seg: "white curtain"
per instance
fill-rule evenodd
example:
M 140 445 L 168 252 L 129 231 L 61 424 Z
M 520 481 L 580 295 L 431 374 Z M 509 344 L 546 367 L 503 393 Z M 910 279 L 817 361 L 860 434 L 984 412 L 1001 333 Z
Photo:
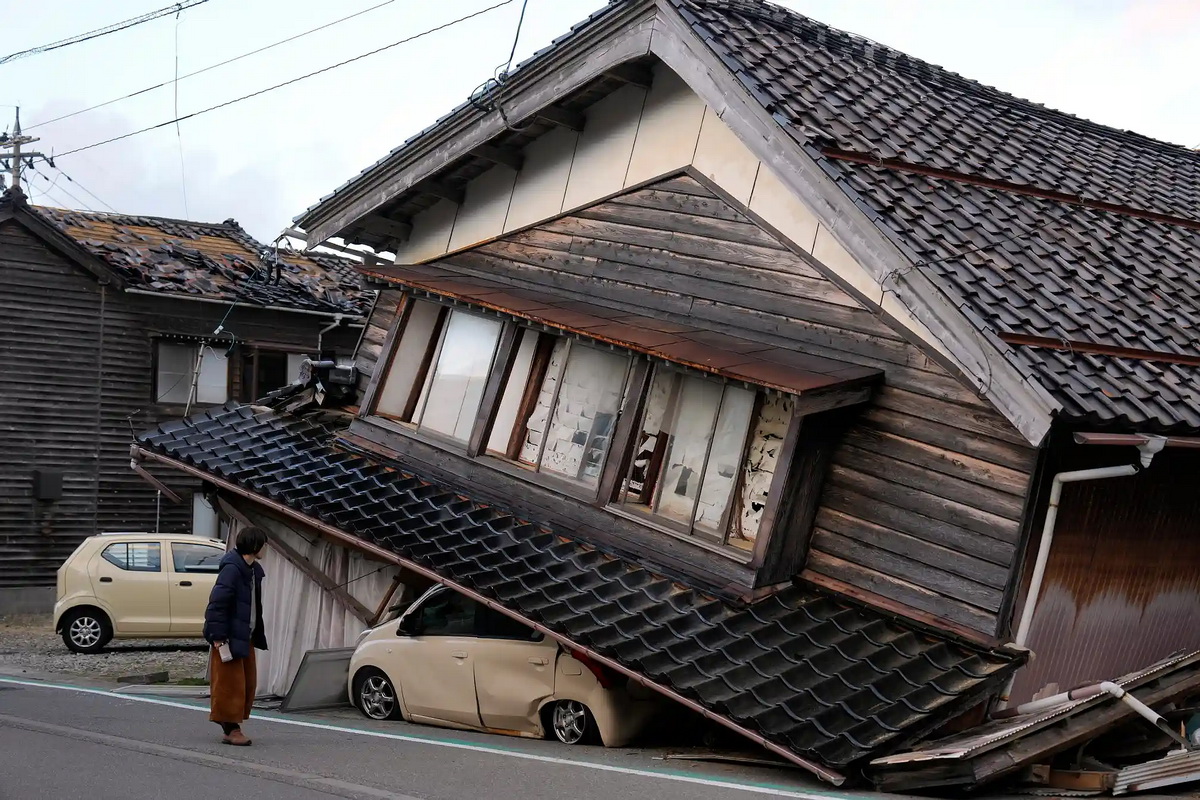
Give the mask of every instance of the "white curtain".
M 263 611 L 269 650 L 258 654 L 258 696 L 286 695 L 307 650 L 351 647 L 365 626 L 344 604 L 312 580 L 276 550 L 268 547 L 262 562 L 266 575 L 263 584 Z M 366 607 L 373 611 L 385 595 L 398 571 L 398 567 L 374 560 L 311 534 L 303 535 L 281 524 L 263 520 L 263 526 L 320 570 Z

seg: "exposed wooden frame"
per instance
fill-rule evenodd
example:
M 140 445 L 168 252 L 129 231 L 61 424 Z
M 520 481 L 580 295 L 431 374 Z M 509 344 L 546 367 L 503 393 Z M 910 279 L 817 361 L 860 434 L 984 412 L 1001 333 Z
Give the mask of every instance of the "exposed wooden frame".
M 653 371 L 650 361 L 643 356 L 635 359 L 627 380 L 627 406 L 620 412 L 610 445 L 609 452 L 601 478 L 598 496 L 602 504 L 615 502 L 617 492 L 635 454 L 633 450 L 643 413 Z
M 387 239 L 391 243 L 400 243 L 406 241 L 410 237 L 412 230 L 411 223 L 397 221 L 378 214 L 369 214 L 359 222 L 360 227 L 368 232 Z
M 539 332 L 535 351 L 529 375 L 517 412 L 505 453 L 510 460 L 517 461 L 528 429 L 528 421 L 536 405 L 551 357 L 556 336 Z
M 606 76 L 634 86 L 649 90 L 653 81 L 653 73 L 648 65 L 631 62 L 627 62 L 614 66 L 605 72 Z
M 364 624 L 369 625 L 373 617 L 373 612 L 297 551 L 277 537 L 268 537 L 268 545 L 341 603 L 351 613 Z
M 499 402 L 512 370 L 518 351 L 521 328 L 515 321 L 505 321 L 497 345 L 467 446 L 467 455 L 472 458 L 478 456 L 484 448 L 499 409 Z
M 471 151 L 471 155 L 492 163 L 508 167 L 516 171 L 520 171 L 524 163 L 524 157 L 520 150 L 512 148 L 486 144 L 476 147 Z
M 367 623 L 368 627 L 374 627 L 382 618 L 388 609 L 392 599 L 395 595 L 399 587 L 403 585 L 403 571 L 397 571 L 397 573 L 388 589 L 385 593 L 371 618 Z
M 465 198 L 465 188 L 461 187 L 452 187 L 438 180 L 427 180 L 420 185 L 419 190 L 432 195 L 438 198 L 448 200 L 457 205 L 461 205 Z
M 414 300 L 411 293 L 406 291 L 401 294 L 394 319 L 387 333 L 372 375 L 361 401 L 359 416 L 364 417 L 376 413 L 377 398 L 381 393 L 381 388 L 390 370 L 397 343 L 412 311 Z
M 583 132 L 585 124 L 585 118 L 583 114 L 565 109 L 559 106 L 549 105 L 538 110 L 535 115 L 537 118 L 572 131 Z

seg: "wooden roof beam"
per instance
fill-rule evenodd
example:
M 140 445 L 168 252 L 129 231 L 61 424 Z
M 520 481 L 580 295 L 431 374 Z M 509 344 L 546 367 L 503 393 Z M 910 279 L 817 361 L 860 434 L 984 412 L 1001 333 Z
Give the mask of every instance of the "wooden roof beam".
M 410 237 L 412 230 L 412 224 L 394 220 L 378 214 L 373 214 L 365 217 L 360 221 L 360 227 L 370 233 L 395 242 L 404 242 Z
M 652 70 L 645 64 L 623 63 L 609 69 L 603 74 L 613 79 L 649 90 L 653 80 Z
M 422 183 L 418 188 L 419 191 L 432 195 L 439 198 L 449 200 L 454 203 L 460 205 L 462 204 L 465 196 L 465 190 L 462 188 L 451 187 L 437 180 L 430 180 Z
M 471 151 L 471 155 L 495 164 L 506 166 L 516 171 L 520 171 L 523 165 L 523 155 L 519 150 L 484 144 L 477 147 Z
M 559 106 L 552 105 L 541 108 L 533 115 L 552 124 L 578 132 L 583 132 L 585 121 L 583 114 L 565 109 Z

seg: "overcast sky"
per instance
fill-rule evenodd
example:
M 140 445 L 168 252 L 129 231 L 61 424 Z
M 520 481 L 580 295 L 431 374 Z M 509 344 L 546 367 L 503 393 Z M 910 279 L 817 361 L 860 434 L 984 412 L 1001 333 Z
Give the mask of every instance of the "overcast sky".
M 299 83 L 172 126 L 61 158 L 60 168 L 118 211 L 216 221 L 233 217 L 260 239 L 270 241 L 297 214 L 459 103 L 507 59 L 521 4 L 518 0 L 475 19 Z M 1190 147 L 1200 144 L 1200 0 L 784 0 L 783 5 L 1004 90 L 1080 116 Z M 0 64 L 0 129 L 7 128 L 18 103 L 26 131 L 43 139 L 35 147 L 60 153 L 175 118 L 176 98 L 170 86 L 48 125 L 38 123 L 166 81 L 175 75 L 177 35 L 179 72 L 185 74 L 379 4 L 383 0 L 212 0 L 184 13 L 70 47 Z M 178 113 L 190 113 L 333 64 L 489 6 L 499 0 L 394 0 L 351 21 L 178 83 Z M 5 36 L 0 56 L 88 31 L 165 6 L 164 0 L 53 0 L 54 13 L 34 14 L 27 0 L 0 0 Z M 602 5 L 605 0 L 530 0 L 516 56 L 520 60 Z M 49 180 L 32 176 L 35 202 L 72 207 L 106 208 L 53 169 L 42 167 Z

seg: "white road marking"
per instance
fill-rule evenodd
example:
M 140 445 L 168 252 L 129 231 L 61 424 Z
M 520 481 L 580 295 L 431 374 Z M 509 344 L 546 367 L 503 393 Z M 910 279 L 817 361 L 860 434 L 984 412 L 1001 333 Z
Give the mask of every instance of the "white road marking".
M 484 754 L 509 757 L 544 763 L 720 788 L 736 791 L 803 800 L 852 800 L 869 798 L 870 794 L 856 794 L 843 792 L 799 791 L 764 784 L 738 783 L 671 772 L 648 770 L 542 755 L 496 746 L 488 746 L 438 738 L 382 732 L 324 723 L 266 715 L 255 714 L 258 721 L 326 731 L 470 751 Z M 119 693 L 109 690 L 0 677 L 0 683 L 47 690 L 67 691 L 193 711 L 208 711 L 207 707 L 149 697 Z

